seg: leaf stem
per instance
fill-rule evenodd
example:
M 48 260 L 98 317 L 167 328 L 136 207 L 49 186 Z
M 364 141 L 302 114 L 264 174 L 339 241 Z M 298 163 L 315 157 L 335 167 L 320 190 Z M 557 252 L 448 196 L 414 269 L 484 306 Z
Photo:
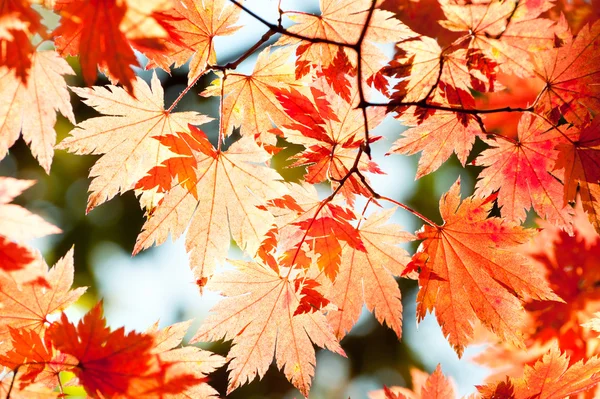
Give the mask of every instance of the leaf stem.
M 172 112 L 172 111 L 175 107 L 188 92 L 198 81 L 204 74 L 207 71 L 205 70 L 192 80 L 188 85 L 180 94 L 174 101 L 169 108 L 165 111 L 167 114 Z

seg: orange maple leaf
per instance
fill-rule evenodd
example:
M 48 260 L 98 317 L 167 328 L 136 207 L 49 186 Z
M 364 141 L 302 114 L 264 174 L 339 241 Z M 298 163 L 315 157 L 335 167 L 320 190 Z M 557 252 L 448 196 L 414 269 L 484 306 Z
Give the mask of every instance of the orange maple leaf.
M 383 73 L 392 78 L 401 80 L 393 88 L 391 99 L 409 102 L 417 102 L 435 96 L 439 82 L 443 81 L 447 85 L 466 91 L 473 88 L 479 91 L 494 91 L 497 87 L 495 80 L 496 76 L 494 63 L 482 54 L 480 50 L 470 49 L 442 49 L 434 38 L 423 36 L 403 40 L 397 44 L 397 53 L 393 60 L 383 69 Z
M 74 274 L 73 259 L 73 249 L 66 256 L 58 261 L 54 267 L 49 270 L 45 264 L 39 264 L 40 273 L 44 281 L 42 285 L 36 281 L 20 285 L 8 277 L 0 275 L 0 325 L 0 348 L 7 349 L 11 346 L 8 337 L 10 333 L 9 328 L 28 328 L 36 332 L 43 330 L 49 322 L 48 316 L 59 311 L 63 310 L 73 303 L 85 292 L 86 288 L 71 289 Z
M 515 247 L 528 241 L 533 233 L 513 223 L 496 217 L 487 218 L 495 197 L 482 198 L 475 196 L 460 201 L 460 179 L 440 198 L 440 211 L 445 223 L 441 226 L 424 226 L 416 238 L 424 240 L 412 261 L 421 268 L 419 279 L 420 290 L 417 297 L 417 315 L 419 320 L 423 319 L 428 311 L 435 311 L 436 317 L 449 341 L 460 356 L 473 335 L 473 324 L 477 319 L 503 339 L 522 347 L 523 343 L 522 332 L 524 313 L 519 297 L 550 300 L 561 300 L 550 289 L 541 272 L 527 261 L 525 256 L 517 252 Z
M 243 137 L 225 151 L 216 150 L 202 131 L 190 125 L 190 133 L 179 133 L 180 137 L 189 144 L 188 150 L 193 153 L 195 175 L 189 177 L 192 182 L 176 186 L 169 191 L 144 225 L 134 248 L 134 254 L 154 244 L 162 244 L 170 234 L 174 239 L 182 235 L 190 223 L 186 239 L 186 248 L 191 255 L 190 263 L 197 280 L 210 277 L 213 273 L 217 262 L 223 262 L 230 246 L 230 234 L 239 246 L 253 257 L 274 220 L 271 214 L 257 207 L 264 204 L 268 199 L 283 196 L 287 191 L 276 171 L 267 167 L 265 163 L 269 158 L 269 154 L 255 143 L 251 137 Z M 179 174 L 177 169 L 172 169 L 173 177 Z M 156 168 L 148 172 L 152 174 L 160 170 Z
M 575 38 L 568 32 L 561 47 L 548 51 L 534 53 L 536 74 L 545 82 L 545 86 L 539 96 L 536 105 L 536 112 L 547 113 L 553 122 L 557 122 L 562 115 L 569 122 L 582 127 L 590 120 L 590 114 L 594 115 L 600 112 L 600 87 L 597 82 L 600 78 L 600 53 L 596 50 L 600 43 L 600 22 L 596 22 L 592 26 L 586 25 Z
M 447 378 L 442 372 L 439 363 L 435 370 L 431 375 L 416 369 L 411 370 L 412 386 L 412 390 L 407 388 L 399 387 L 386 387 L 382 390 L 370 392 L 369 399 L 448 399 L 456 397 L 456 388 L 452 380 Z
M 303 13 L 285 12 L 294 23 L 287 31 L 313 39 L 325 39 L 344 44 L 353 44 L 357 43 L 367 19 L 372 0 L 320 0 L 321 15 L 314 15 Z M 410 37 L 416 34 L 398 20 L 394 18 L 392 13 L 376 8 L 373 13 L 361 47 L 361 65 L 364 71 L 363 80 L 371 82 L 376 82 L 375 76 L 386 63 L 386 55 L 374 44 L 397 42 L 404 38 Z M 327 69 L 336 63 L 340 46 L 335 44 L 325 43 L 313 43 L 290 36 L 283 36 L 276 44 L 280 45 L 297 44 L 296 51 L 296 59 L 297 77 L 302 76 L 318 66 Z M 343 48 L 350 63 L 356 67 L 357 63 L 357 53 L 349 48 Z
M 403 232 L 399 225 L 385 224 L 396 210 L 392 209 L 379 211 L 362 222 L 358 229 L 360 239 L 364 243 L 365 251 L 360 251 L 346 245 L 343 250 L 340 271 L 327 295 L 333 304 L 337 305 L 338 310 L 330 310 L 327 315 L 328 320 L 337 338 L 341 340 L 351 329 L 358 320 L 364 303 L 369 311 L 374 312 L 378 320 L 382 324 L 386 323 L 396 334 L 400 338 L 402 334 L 402 306 L 398 284 L 393 277 L 401 275 L 410 259 L 408 253 L 396 245 L 416 238 L 410 234 Z
M 34 264 L 38 256 L 33 249 L 16 241 L 20 242 L 51 234 L 61 233 L 61 230 L 47 222 L 40 217 L 31 213 L 26 209 L 14 204 L 9 204 L 12 200 L 35 183 L 29 180 L 19 180 L 7 177 L 0 177 L 0 270 L 11 273 L 11 277 L 18 282 L 35 280 L 39 268 Z
M 596 357 L 589 358 L 585 363 L 583 360 L 569 366 L 569 359 L 565 354 L 561 355 L 558 346 L 554 345 L 547 354 L 533 366 L 526 366 L 522 378 L 509 378 L 505 381 L 478 388 L 483 399 L 503 398 L 518 399 L 538 398 L 543 399 L 562 399 L 590 389 L 600 382 L 600 358 Z
M 172 4 L 167 0 L 57 0 L 54 5 L 54 10 L 61 15 L 60 25 L 54 30 L 53 34 L 58 52 L 62 55 L 80 56 L 83 77 L 87 85 L 92 85 L 96 80 L 98 67 L 108 75 L 115 83 L 119 82 L 125 86 L 129 92 L 133 93 L 135 75 L 130 65 L 139 66 L 132 46 L 141 51 L 145 49 L 163 49 L 162 39 L 174 36 L 166 29 L 160 13 L 169 9 Z
M 451 0 L 441 0 L 440 4 L 447 19 L 439 22 L 443 27 L 455 32 L 466 32 L 461 41 L 467 41 L 469 48 L 481 50 L 486 57 L 494 61 L 503 72 L 525 77 L 532 75 L 533 66 L 530 54 L 553 48 L 554 42 L 554 21 L 543 18 L 538 18 L 540 14 L 551 8 L 553 4 L 547 0 L 525 0 L 491 1 L 459 2 Z
M 355 163 L 360 146 L 365 142 L 365 125 L 362 110 L 358 108 L 359 96 L 356 81 L 352 82 L 350 86 L 351 95 L 348 101 L 334 91 L 323 77 L 312 84 L 309 96 L 297 90 L 286 91 L 274 90 L 275 94 L 293 123 L 279 125 L 279 129 L 289 142 L 304 145 L 306 149 L 293 157 L 297 160 L 292 166 L 307 165 L 306 183 L 314 184 L 329 180 L 335 189 L 340 179 L 344 178 Z M 349 204 L 353 205 L 356 194 L 368 197 L 370 193 L 356 176 L 352 175 L 340 190 Z M 376 128 L 384 120 L 385 110 L 380 107 L 366 111 L 369 130 Z M 359 170 L 380 174 L 384 172 L 363 153 L 358 163 Z M 373 141 L 379 138 L 369 138 Z
M 564 184 L 564 202 L 574 203 L 578 191 L 579 191 L 584 209 L 587 213 L 592 225 L 600 232 L 600 134 L 600 117 L 596 117 L 587 127 L 580 129 L 570 129 L 564 133 L 569 136 L 569 142 L 560 144 L 557 147 L 559 154 L 554 169 L 562 175 Z
M 418 164 L 415 180 L 438 169 L 454 152 L 461 163 L 465 164 L 477 136 L 481 136 L 481 126 L 476 118 L 469 114 L 445 110 L 434 110 L 418 107 L 397 107 L 399 115 L 395 117 L 410 128 L 393 145 L 387 154 L 398 153 L 411 155 L 422 151 Z M 439 85 L 439 91 L 436 90 L 435 103 L 440 103 L 448 107 L 468 110 L 473 108 L 475 103 L 470 93 L 465 90 L 447 85 L 440 80 Z
M 102 315 L 102 302 L 89 311 L 76 326 L 69 322 L 65 314 L 61 314 L 61 319 L 50 326 L 47 333 L 55 346 L 58 350 L 75 358 L 78 363 L 71 369 L 79 379 L 81 383 L 92 398 L 114 397 L 118 395 L 125 395 L 132 389 L 139 389 L 139 387 L 130 387 L 131 381 L 137 376 L 148 375 L 154 366 L 155 357 L 151 352 L 155 339 L 150 335 L 131 332 L 125 335 L 124 328 L 111 331 Z
M 170 72 L 170 65 L 174 63 L 176 68 L 182 66 L 191 58 L 188 75 L 189 84 L 196 78 L 205 72 L 207 65 L 214 65 L 217 61 L 214 45 L 214 38 L 218 36 L 232 35 L 241 27 L 233 25 L 238 21 L 241 9 L 233 4 L 227 4 L 227 0 L 213 0 L 205 1 L 181 0 L 174 2 L 173 8 L 165 13 L 173 19 L 167 22 L 172 28 L 173 33 L 178 35 L 179 41 L 166 40 L 163 42 L 164 48 L 157 52 L 146 51 L 145 55 L 152 61 L 146 66 L 146 70 L 158 66 L 165 70 Z
M 164 108 L 164 92 L 158 77 L 154 73 L 149 87 L 140 77 L 132 83 L 135 98 L 131 96 L 123 89 L 115 86 L 86 88 L 72 88 L 85 102 L 104 116 L 91 118 L 78 124 L 69 137 L 63 140 L 56 148 L 65 149 L 78 154 L 104 154 L 91 169 L 90 175 L 93 179 L 91 183 L 87 211 L 120 193 L 133 189 L 136 183 L 153 167 L 174 155 L 167 147 L 161 144 L 160 137 L 183 130 L 190 124 L 197 125 L 208 122 L 212 118 L 193 112 L 172 112 Z M 152 209 L 162 196 L 153 191 L 141 196 L 140 202 L 148 209 Z
M 213 308 L 201 326 L 198 332 L 190 342 L 225 339 L 233 341 L 233 345 L 228 354 L 229 366 L 229 380 L 228 393 L 257 377 L 262 378 L 272 363 L 274 354 L 277 365 L 291 382 L 304 396 L 308 396 L 316 359 L 312 343 L 345 356 L 325 317 L 320 311 L 295 314 L 300 303 L 301 285 L 297 288 L 294 281 L 302 279 L 302 275 L 292 279 L 274 271 L 269 267 L 257 263 L 238 261 L 229 261 L 237 270 L 218 274 L 210 280 L 206 288 L 220 292 L 225 298 Z
M 0 53 L 0 67 L 7 67 L 8 70 L 13 72 L 16 78 L 24 84 L 26 84 L 29 77 L 30 69 L 32 65 L 32 59 L 35 49 L 31 42 L 31 37 L 36 34 L 40 34 L 42 37 L 46 37 L 46 29 L 41 22 L 41 16 L 32 8 L 29 0 L 8 0 L 3 2 L 0 11 L 0 44 L 3 49 Z
M 525 308 L 531 316 L 529 339 L 543 343 L 557 337 L 560 349 L 567 352 L 572 362 L 578 361 L 590 355 L 593 350 L 595 335 L 581 325 L 591 318 L 593 312 L 600 311 L 600 293 L 597 289 L 597 283 L 600 279 L 600 238 L 594 231 L 582 209 L 577 205 L 573 237 L 553 226 L 547 226 L 539 235 L 531 248 L 527 251 L 529 256 L 546 271 L 547 278 L 553 291 L 563 299 L 566 303 L 553 303 L 534 301 L 526 304 Z
M 226 136 L 232 134 L 234 127 L 240 127 L 241 134 L 259 138 L 260 143 L 275 144 L 277 136 L 269 133 L 274 124 L 278 126 L 290 121 L 273 92 L 271 88 L 288 88 L 292 86 L 301 86 L 303 82 L 295 80 L 294 66 L 289 62 L 293 54 L 292 48 L 281 48 L 274 50 L 270 46 L 259 53 L 252 75 L 247 75 L 229 71 L 224 81 L 222 77 L 213 82 L 201 95 L 206 96 L 224 96 L 221 113 L 220 128 L 221 133 Z
M 269 245 L 272 249 L 270 253 L 263 253 L 262 259 L 269 265 L 277 265 L 273 254 L 279 248 L 283 253 L 278 260 L 281 264 L 288 267 L 310 269 L 313 264 L 314 255 L 318 256 L 315 262 L 317 266 L 330 280 L 334 281 L 340 267 L 342 250 L 342 242 L 357 250 L 364 252 L 365 248 L 358 233 L 352 224 L 357 218 L 354 212 L 343 205 L 329 201 L 324 204 L 319 200 L 316 189 L 312 186 L 307 184 L 301 185 L 291 184 L 290 189 L 290 194 L 267 202 L 265 208 L 269 210 L 275 217 L 277 224 L 276 228 L 272 230 L 272 235 L 276 242 L 272 242 L 271 236 L 260 246 Z M 278 267 L 271 267 L 277 271 Z
M 19 374 L 21 385 L 24 386 L 36 380 L 40 374 L 44 371 L 46 364 L 51 362 L 53 358 L 53 354 L 52 347 L 50 342 L 43 342 L 40 334 L 32 330 L 22 328 L 16 329 L 9 326 L 9 330 L 11 339 L 11 349 L 0 356 L 0 364 Z
M 6 272 L 5 278 L 10 279 L 17 284 L 38 280 L 39 284 L 44 284 L 45 270 L 40 266 L 42 262 L 39 252 L 22 242 L 41 237 L 62 232 L 59 228 L 47 222 L 37 215 L 33 214 L 23 207 L 10 203 L 14 198 L 33 185 L 35 181 L 27 180 L 19 180 L 7 177 L 0 177 L 0 272 Z
M 526 217 L 526 210 L 533 208 L 539 216 L 571 232 L 572 208 L 563 201 L 563 185 L 549 172 L 553 169 L 558 153 L 554 147 L 567 142 L 565 136 L 551 124 L 542 118 L 526 113 L 520 119 L 516 141 L 499 136 L 495 139 L 484 140 L 491 148 L 483 151 L 476 161 L 477 165 L 488 167 L 479 174 L 476 190 L 477 194 L 486 197 L 498 190 L 498 204 L 501 208 L 502 217 L 515 222 L 523 222 Z
M 6 68 L 0 69 L 0 159 L 6 155 L 9 149 L 17 140 L 22 133 L 23 138 L 30 146 L 32 152 L 46 172 L 50 172 L 54 151 L 53 147 L 56 141 L 56 133 L 54 126 L 57 120 L 56 113 L 58 111 L 74 124 L 75 120 L 64 75 L 74 75 L 73 71 L 66 61 L 59 56 L 55 51 L 41 51 L 33 54 L 31 58 L 31 68 L 30 75 L 25 83 L 12 71 Z
M 191 322 L 191 321 L 174 324 L 157 331 L 157 322 L 147 333 L 153 334 L 155 343 L 152 352 L 157 355 L 162 363 L 166 365 L 163 381 L 167 388 L 167 393 L 158 399 L 192 398 L 209 398 L 218 397 L 218 392 L 206 383 L 208 374 L 221 367 L 226 363 L 225 358 L 193 346 L 180 347 Z M 168 387 L 172 387 L 169 394 Z M 165 386 L 161 389 L 165 392 Z

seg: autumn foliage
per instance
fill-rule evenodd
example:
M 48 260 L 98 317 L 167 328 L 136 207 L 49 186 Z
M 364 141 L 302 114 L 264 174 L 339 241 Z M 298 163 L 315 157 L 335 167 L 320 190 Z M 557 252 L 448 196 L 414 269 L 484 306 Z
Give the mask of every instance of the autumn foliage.
M 101 301 L 76 323 L 62 312 L 78 300 L 86 288 L 73 288 L 73 249 L 51 268 L 27 241 L 62 231 L 12 201 L 35 182 L 0 176 L 0 363 L 3 367 L 0 398 L 64 398 L 63 384 L 82 386 L 91 398 L 206 398 L 220 395 L 210 384 L 210 373 L 227 364 L 229 383 L 226 394 L 265 375 L 272 362 L 306 398 L 317 366 L 314 345 L 346 357 L 341 341 L 358 321 L 363 305 L 402 339 L 402 305 L 398 277 L 418 280 L 417 319 L 433 312 L 447 340 L 459 356 L 473 342 L 488 342 L 488 349 L 474 360 L 495 370 L 473 398 L 593 398 L 600 378 L 599 336 L 600 286 L 600 28 L 597 2 L 557 0 L 320 0 L 320 11 L 314 15 L 271 3 L 280 18 L 266 21 L 242 0 L 62 0 L 52 1 L 0 0 L 0 160 L 21 136 L 42 168 L 50 174 L 55 149 L 99 156 L 90 172 L 88 212 L 116 196 L 133 190 L 146 216 L 132 254 L 183 236 L 198 291 L 216 291 L 223 296 L 189 342 L 231 341 L 226 358 L 181 342 L 190 323 L 138 332 L 107 328 Z M 383 156 L 398 157 L 420 153 L 415 179 L 434 173 L 454 154 L 464 168 L 480 167 L 474 189 L 457 179 L 439 200 L 440 224 L 420 210 L 380 194 L 369 177 L 386 174 L 390 184 L 402 185 L 393 171 L 379 165 Z M 371 398 L 453 398 L 458 392 L 439 366 L 431 376 L 415 369 L 411 387 L 381 387 Z M 214 37 L 236 34 L 242 12 L 263 24 L 265 35 L 231 62 L 220 64 Z M 140 54 L 146 57 L 145 69 L 171 70 L 188 64 L 187 87 L 169 107 L 165 106 L 163 87 L 155 72 L 148 83 L 136 74 Z M 206 76 L 214 78 L 200 96 L 218 98 L 218 116 L 177 110 L 180 100 Z M 271 159 L 290 143 L 302 148 L 290 158 L 290 166 L 303 170 L 302 182 L 285 181 Z M 387 118 L 395 118 L 408 128 L 382 154 L 371 147 L 382 139 L 375 129 Z M 390 219 L 402 211 L 414 215 L 424 226 L 410 233 Z M 59 113 L 74 125 L 68 137 L 57 144 L 55 126 Z M 71 102 L 75 95 L 97 115 L 77 122 Z M 65 80 L 77 60 L 86 87 L 68 86 Z M 61 17 L 53 30 L 41 23 L 42 6 Z M 202 129 L 215 116 L 219 123 L 219 136 L 213 140 Z M 237 67 L 257 55 L 252 73 L 242 74 Z M 227 259 L 233 244 L 243 251 L 245 260 Z M 93 87 L 100 71 L 112 84 Z M 526 221 L 533 212 L 537 217 L 537 227 Z M 419 243 L 418 250 L 409 252 L 407 243 Z M 395 47 L 392 56 L 386 55 L 385 46 Z

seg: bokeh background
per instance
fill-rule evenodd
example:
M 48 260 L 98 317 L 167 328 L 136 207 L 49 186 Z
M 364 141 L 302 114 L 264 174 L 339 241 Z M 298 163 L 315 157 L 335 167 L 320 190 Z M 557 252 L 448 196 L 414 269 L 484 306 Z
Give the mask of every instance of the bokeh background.
M 57 150 L 50 175 L 45 174 L 21 139 L 0 163 L 0 175 L 36 180 L 37 184 L 15 200 L 61 228 L 64 233 L 33 242 L 42 251 L 48 263 L 52 264 L 75 245 L 76 286 L 89 286 L 88 291 L 69 313 L 70 317 L 78 318 L 99 300 L 104 299 L 106 317 L 113 328 L 122 327 L 143 331 L 159 319 L 161 327 L 183 320 L 194 319 L 192 334 L 220 297 L 207 291 L 202 296 L 194 283 L 182 239 L 131 256 L 135 240 L 145 219 L 133 192 L 117 197 L 86 214 L 88 171 L 98 157 L 73 155 Z M 488 371 L 468 360 L 482 347 L 469 348 L 460 360 L 449 346 L 431 314 L 417 326 L 415 315 L 416 282 L 403 279 L 398 281 L 402 291 L 404 307 L 404 336 L 400 343 L 392 331 L 378 324 L 374 317 L 364 309 L 358 324 L 341 343 L 349 358 L 344 358 L 326 351 L 318 351 L 316 373 L 310 398 L 366 398 L 369 391 L 392 385 L 410 386 L 410 369 L 416 367 L 431 373 L 439 362 L 445 373 L 454 379 L 461 395 L 474 392 L 474 384 L 482 383 Z M 414 181 L 418 156 L 383 156 L 391 144 L 405 128 L 397 121 L 389 117 L 372 134 L 385 136 L 373 146 L 374 159 L 388 175 L 370 177 L 377 192 L 403 202 L 436 221 L 440 221 L 438 200 L 460 174 L 464 195 L 471 193 L 478 168 L 469 166 L 464 170 L 454 156 L 435 173 Z M 216 39 L 218 61 L 222 64 L 235 59 L 260 38 L 267 28 L 243 12 L 239 24 L 245 26 L 233 36 Z M 233 392 L 229 398 L 292 398 L 301 396 L 273 365 L 262 381 L 256 381 Z M 218 125 L 218 98 L 207 99 L 197 95 L 216 77 L 208 73 L 184 98 L 176 109 L 197 111 L 216 118 L 202 129 L 216 139 Z M 165 90 L 165 101 L 167 108 L 187 85 L 187 68 L 183 67 L 168 74 L 157 71 Z M 287 148 L 275 157 L 273 164 L 287 180 L 296 180 L 302 176 L 302 169 L 289 169 L 287 158 L 300 148 L 281 141 L 280 145 Z M 245 4 L 269 21 L 277 21 L 276 0 L 252 0 Z M 318 0 L 291 0 L 282 2 L 282 9 L 319 13 Z M 400 209 L 393 220 L 412 232 L 420 227 L 420 221 Z M 80 122 L 97 114 L 72 95 L 76 120 Z M 227 381 L 226 366 L 211 376 L 211 384 L 224 395 Z M 59 115 L 57 126 L 58 142 L 65 138 L 73 126 Z M 227 354 L 229 342 L 200 345 L 216 353 Z M 251 73 L 255 58 L 251 56 L 237 71 Z M 79 75 L 67 78 L 70 86 L 84 86 Z M 48 27 L 52 28 L 58 19 L 50 13 L 44 12 Z M 138 70 L 140 76 L 148 82 L 153 71 Z M 229 257 L 242 257 L 241 252 L 234 248 Z M 71 65 L 78 73 L 77 59 L 69 59 Z M 98 85 L 109 84 L 105 78 L 99 77 Z M 391 56 L 394 50 L 390 47 L 381 47 Z M 479 151 L 482 143 L 478 141 L 473 155 Z

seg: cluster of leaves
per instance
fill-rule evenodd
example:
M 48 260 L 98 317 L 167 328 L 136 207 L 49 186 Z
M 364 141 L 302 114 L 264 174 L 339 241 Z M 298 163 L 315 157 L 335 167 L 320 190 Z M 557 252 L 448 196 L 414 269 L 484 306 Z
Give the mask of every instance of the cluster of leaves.
M 141 333 L 108 330 L 98 304 L 75 327 L 64 314 L 54 323 L 47 317 L 74 302 L 83 290 L 71 290 L 73 269 L 71 253 L 49 270 L 39 255 L 22 242 L 35 236 L 57 233 L 57 229 L 9 202 L 32 182 L 8 179 L 0 180 L 0 364 L 11 370 L 1 384 L 6 396 L 55 395 L 61 371 L 72 371 L 91 397 L 211 397 L 217 393 L 206 384 L 206 374 L 228 361 L 229 392 L 265 374 L 273 360 L 302 395 L 308 396 L 316 360 L 313 344 L 345 356 L 340 341 L 357 322 L 363 304 L 401 338 L 403 313 L 396 276 L 418 279 L 417 319 L 433 311 L 446 337 L 459 356 L 476 337 L 490 333 L 509 364 L 523 349 L 544 346 L 513 372 L 521 374 L 479 388 L 481 398 L 568 397 L 598 384 L 600 363 L 589 343 L 591 311 L 597 311 L 597 258 L 600 223 L 600 24 L 593 13 L 548 0 L 449 0 L 429 1 L 321 0 L 319 15 L 279 9 L 279 20 L 273 24 L 235 0 L 60 0 L 48 5 L 60 16 L 59 26 L 50 33 L 28 0 L 6 0 L 0 10 L 0 159 L 22 134 L 41 166 L 50 171 L 54 147 L 79 154 L 102 155 L 92 168 L 88 212 L 117 195 L 134 189 L 147 216 L 133 254 L 183 234 L 197 286 L 223 295 L 191 341 L 233 341 L 226 360 L 194 347 L 179 348 L 187 324 Z M 454 152 L 465 168 L 477 138 L 488 146 L 471 163 L 484 167 L 472 196 L 461 200 L 459 179 L 440 200 L 441 226 L 404 204 L 377 193 L 366 174 L 384 174 L 370 145 L 381 138 L 371 133 L 389 114 L 410 128 L 389 149 L 389 154 L 420 154 L 416 178 L 435 172 Z M 213 38 L 236 33 L 241 11 L 264 23 L 266 34 L 235 61 L 218 65 Z M 181 98 L 209 71 L 219 76 L 201 95 L 219 98 L 219 134 L 215 146 L 199 126 L 213 119 L 199 113 L 174 111 Z M 168 109 L 161 84 L 155 73 L 149 85 L 133 72 L 138 62 L 134 50 L 148 57 L 147 68 L 175 69 L 189 62 L 188 86 Z M 99 69 L 109 77 L 113 85 L 69 89 L 101 115 L 76 124 L 64 75 L 73 74 L 64 56 L 78 56 L 85 82 L 92 85 Z M 269 162 L 279 150 L 278 139 L 303 146 L 292 164 L 307 168 L 302 184 L 286 183 Z M 391 387 L 380 394 L 386 397 L 452 397 L 452 390 L 438 369 L 415 395 Z M 411 213 L 425 223 L 414 235 L 389 221 L 398 208 Z M 534 80 L 532 101 L 515 107 L 509 87 Z M 76 125 L 69 136 L 55 147 L 57 111 Z M 494 129 L 494 114 L 518 114 L 518 128 Z M 227 262 L 234 269 L 218 270 L 226 261 L 232 238 L 248 260 Z M 543 232 L 521 226 L 531 209 L 546 223 Z M 235 69 L 251 55 L 258 54 L 253 73 L 245 76 Z M 399 245 L 420 240 L 420 248 L 412 256 Z M 39 51 L 34 41 L 53 41 L 57 50 Z M 389 60 L 378 45 L 395 43 L 395 55 Z M 238 128 L 242 137 L 225 149 L 224 140 Z M 319 197 L 316 185 L 326 182 L 331 189 L 325 198 Z M 422 14 L 437 15 L 439 22 L 428 21 Z M 573 209 L 579 192 L 582 209 Z

